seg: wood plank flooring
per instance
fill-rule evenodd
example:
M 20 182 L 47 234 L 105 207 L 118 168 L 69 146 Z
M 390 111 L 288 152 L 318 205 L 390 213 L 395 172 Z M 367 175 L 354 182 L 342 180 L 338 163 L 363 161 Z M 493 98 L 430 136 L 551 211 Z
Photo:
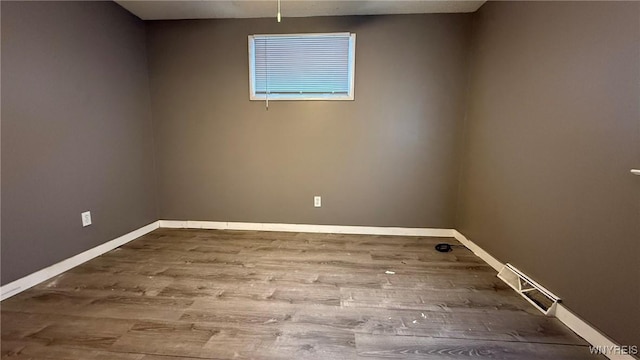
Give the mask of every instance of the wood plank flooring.
M 454 239 L 442 238 L 266 232 L 159 229 L 1 303 L 1 359 L 163 360 L 224 359 L 546 359 L 605 359 L 589 353 L 588 344 L 555 319 L 544 316 L 497 278 L 494 270 L 464 247 L 455 247 L 451 253 L 438 253 L 432 248 L 439 242 L 457 243 Z

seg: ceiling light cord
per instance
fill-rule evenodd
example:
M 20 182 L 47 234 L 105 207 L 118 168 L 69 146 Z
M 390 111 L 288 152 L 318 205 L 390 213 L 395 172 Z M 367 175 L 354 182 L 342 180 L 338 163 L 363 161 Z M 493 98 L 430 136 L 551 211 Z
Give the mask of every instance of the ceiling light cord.
M 281 4 L 280 0 L 277 0 L 277 22 L 281 23 Z

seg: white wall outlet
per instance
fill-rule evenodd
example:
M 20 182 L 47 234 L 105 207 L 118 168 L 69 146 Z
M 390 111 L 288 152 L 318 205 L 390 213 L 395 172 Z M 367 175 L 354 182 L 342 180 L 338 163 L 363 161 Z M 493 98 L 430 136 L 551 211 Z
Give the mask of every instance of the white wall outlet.
M 314 207 L 321 207 L 321 196 L 314 196 Z
M 83 228 L 92 224 L 91 215 L 90 211 L 86 211 L 86 212 L 81 213 L 82 223 Z

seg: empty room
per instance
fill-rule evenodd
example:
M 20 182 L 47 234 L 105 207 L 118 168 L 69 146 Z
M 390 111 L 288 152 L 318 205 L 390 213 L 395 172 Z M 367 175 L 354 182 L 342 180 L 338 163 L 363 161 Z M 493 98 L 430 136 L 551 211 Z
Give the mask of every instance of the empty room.
M 1 39 L 0 358 L 17 360 L 372 359 L 640 359 L 640 1 L 332 1 L 326 0 L 126 1 L 0 1 Z

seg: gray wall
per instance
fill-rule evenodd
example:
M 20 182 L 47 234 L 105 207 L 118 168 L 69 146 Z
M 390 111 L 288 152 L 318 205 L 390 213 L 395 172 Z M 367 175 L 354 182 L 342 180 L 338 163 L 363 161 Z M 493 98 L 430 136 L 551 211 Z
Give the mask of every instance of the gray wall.
M 2 254 L 1 282 L 4 284 L 50 265 L 157 220 L 152 129 L 150 112 L 144 23 L 112 2 L 1 2 L 2 39 L 1 46 L 2 100 L 1 166 L 2 218 L 1 240 Z M 80 212 L 91 210 L 94 224 L 82 229 Z
M 466 89 L 470 14 L 312 18 L 286 18 L 279 24 L 273 19 L 170 21 L 148 22 L 148 46 L 154 122 L 158 159 L 160 218 L 172 219 L 425 227 L 451 228 L 454 224 L 459 166 L 459 155 Z M 355 101 L 272 101 L 267 112 L 263 101 L 249 101 L 247 39 L 248 34 L 276 33 L 330 32 L 349 31 L 357 33 Z M 322 195 L 323 208 L 313 208 L 313 195 Z
M 502 261 L 509 262 L 546 286 L 562 298 L 565 305 L 622 344 L 640 345 L 640 251 L 640 177 L 631 176 L 629 169 L 640 167 L 640 3 L 548 2 L 501 2 L 485 4 L 474 17 L 474 33 L 466 143 L 457 229 Z
M 639 3 L 488 3 L 475 15 L 423 15 L 286 19 L 279 25 L 273 19 L 148 22 L 146 30 L 150 80 L 146 77 L 145 24 L 112 3 L 14 3 L 2 1 L 2 284 L 6 283 L 161 218 L 174 219 L 457 228 L 501 260 L 511 262 L 561 296 L 568 307 L 623 344 L 640 344 L 638 235 L 640 231 L 640 179 L 629 174 L 629 168 L 640 166 L 640 44 Z M 357 32 L 356 100 L 352 102 L 272 102 L 268 112 L 261 102 L 248 101 L 247 35 L 256 33 L 325 32 L 348 31 Z M 82 229 L 79 212 L 91 209 L 95 225 Z M 312 195 L 323 195 L 323 208 L 312 208 Z M 467 110 L 467 70 L 471 75 Z M 155 181 L 158 185 L 159 212 L 156 208 Z M 154 133 L 157 164 L 154 174 Z

